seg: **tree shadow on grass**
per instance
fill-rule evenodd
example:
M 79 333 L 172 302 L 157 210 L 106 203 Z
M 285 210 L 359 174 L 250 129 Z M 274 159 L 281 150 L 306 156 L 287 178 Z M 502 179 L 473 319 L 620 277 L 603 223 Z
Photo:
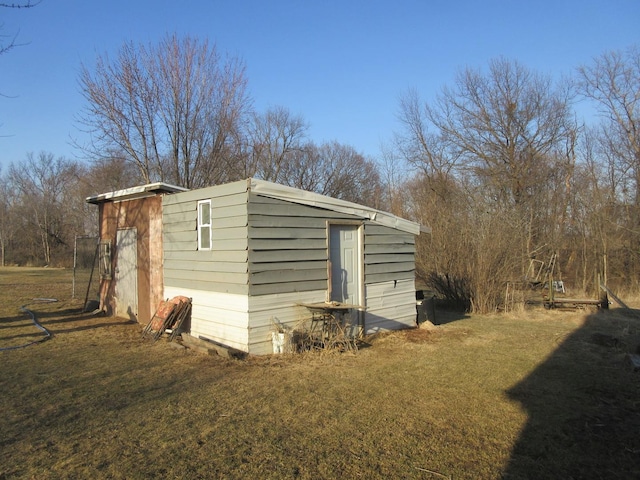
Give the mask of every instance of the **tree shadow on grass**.
M 130 320 L 118 317 L 110 316 L 106 316 L 103 314 L 94 314 L 72 309 L 68 309 L 61 312 L 58 312 L 54 315 L 44 315 L 36 314 L 41 323 L 54 335 L 116 326 L 129 325 L 135 323 Z
M 92 323 L 65 323 L 64 325 L 70 328 L 61 328 L 57 325 L 53 328 L 50 327 L 51 322 L 46 323 L 47 328 L 52 334 L 54 336 L 67 333 L 70 333 L 88 330 L 118 326 L 130 325 L 134 323 L 129 320 L 113 317 L 108 317 L 108 319 L 103 319 L 103 321 L 97 321 L 97 319 L 93 319 Z
M 28 339 L 39 338 L 45 335 L 33 322 L 31 314 L 35 315 L 35 320 L 47 330 L 52 336 L 88 330 L 133 324 L 130 320 L 116 317 L 109 317 L 85 312 L 77 308 L 68 308 L 56 311 L 41 312 L 30 308 L 30 312 L 25 312 L 15 316 L 0 319 L 0 345 L 20 339 Z
M 600 311 L 588 316 L 583 326 L 565 338 L 558 340 L 558 348 L 528 376 L 508 392 L 509 397 L 521 404 L 528 414 L 528 420 L 515 445 L 503 479 L 579 479 L 598 478 L 617 479 L 640 478 L 640 372 L 635 372 L 627 363 L 629 353 L 635 353 L 640 343 L 640 323 L 638 311 Z

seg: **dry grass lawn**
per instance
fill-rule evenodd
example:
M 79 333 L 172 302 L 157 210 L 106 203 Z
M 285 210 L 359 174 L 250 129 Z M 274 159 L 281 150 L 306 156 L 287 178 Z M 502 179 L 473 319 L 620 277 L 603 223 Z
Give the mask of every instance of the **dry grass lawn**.
M 27 478 L 292 478 L 311 479 L 334 478 L 517 479 L 640 478 L 640 374 L 627 366 L 624 358 L 640 344 L 639 311 L 535 311 L 506 316 L 459 317 L 438 312 L 445 324 L 372 337 L 357 354 L 317 354 L 274 356 L 236 360 L 198 354 L 161 341 L 154 344 L 141 339 L 142 326 L 116 318 L 94 317 L 79 312 L 80 302 L 71 300 L 71 273 L 65 270 L 0 268 L 0 349 L 36 341 L 43 335 L 18 308 L 26 304 L 53 336 L 48 341 L 0 352 L 0 479 Z M 32 298 L 57 298 L 55 303 L 32 302 Z

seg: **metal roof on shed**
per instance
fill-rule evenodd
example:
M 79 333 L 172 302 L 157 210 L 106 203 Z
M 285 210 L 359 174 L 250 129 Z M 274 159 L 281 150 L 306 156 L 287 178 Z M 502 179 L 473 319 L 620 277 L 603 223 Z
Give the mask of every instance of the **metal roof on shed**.
M 96 204 L 112 201 L 120 201 L 148 197 L 160 193 L 174 193 L 187 191 L 188 189 L 181 187 L 160 182 L 144 185 L 143 185 L 101 194 L 85 198 L 87 203 Z
M 271 182 L 250 178 L 248 182 L 249 189 L 256 194 L 268 197 L 307 205 L 353 215 L 368 219 L 376 223 L 413 234 L 418 235 L 422 232 L 431 233 L 431 229 L 412 221 L 401 218 L 392 214 L 351 202 Z
M 413 234 L 418 235 L 422 232 L 431 233 L 431 228 L 409 220 L 404 219 L 393 214 L 355 203 L 259 179 L 250 178 L 246 180 L 248 189 L 257 194 L 263 196 L 330 210 L 366 218 L 376 223 Z M 189 189 L 161 182 L 143 185 L 87 197 L 86 202 L 93 204 L 129 200 L 151 196 L 160 193 L 176 193 L 188 191 Z

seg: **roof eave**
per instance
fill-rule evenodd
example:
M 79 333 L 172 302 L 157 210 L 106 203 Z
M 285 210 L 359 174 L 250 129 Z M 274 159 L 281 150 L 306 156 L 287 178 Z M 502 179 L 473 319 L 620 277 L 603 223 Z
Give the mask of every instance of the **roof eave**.
M 417 235 L 421 233 L 422 227 L 418 223 L 399 217 L 389 213 L 351 202 L 315 193 L 262 180 L 254 179 L 249 179 L 249 188 L 257 194 L 265 196 L 335 211 L 369 219 L 375 223 Z
M 122 201 L 143 198 L 163 193 L 169 194 L 174 193 L 188 191 L 188 189 L 162 182 L 155 182 L 157 183 L 148 184 L 114 191 L 101 194 L 94 196 L 86 197 L 85 202 L 92 204 L 98 204 L 113 201 Z

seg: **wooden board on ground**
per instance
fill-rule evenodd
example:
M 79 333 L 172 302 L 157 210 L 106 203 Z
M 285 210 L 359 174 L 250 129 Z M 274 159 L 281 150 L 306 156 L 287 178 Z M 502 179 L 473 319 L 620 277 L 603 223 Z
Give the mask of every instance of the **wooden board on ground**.
M 623 308 L 628 309 L 630 308 L 611 291 L 606 285 L 602 284 L 600 284 L 601 289 L 602 289 L 617 303 Z

